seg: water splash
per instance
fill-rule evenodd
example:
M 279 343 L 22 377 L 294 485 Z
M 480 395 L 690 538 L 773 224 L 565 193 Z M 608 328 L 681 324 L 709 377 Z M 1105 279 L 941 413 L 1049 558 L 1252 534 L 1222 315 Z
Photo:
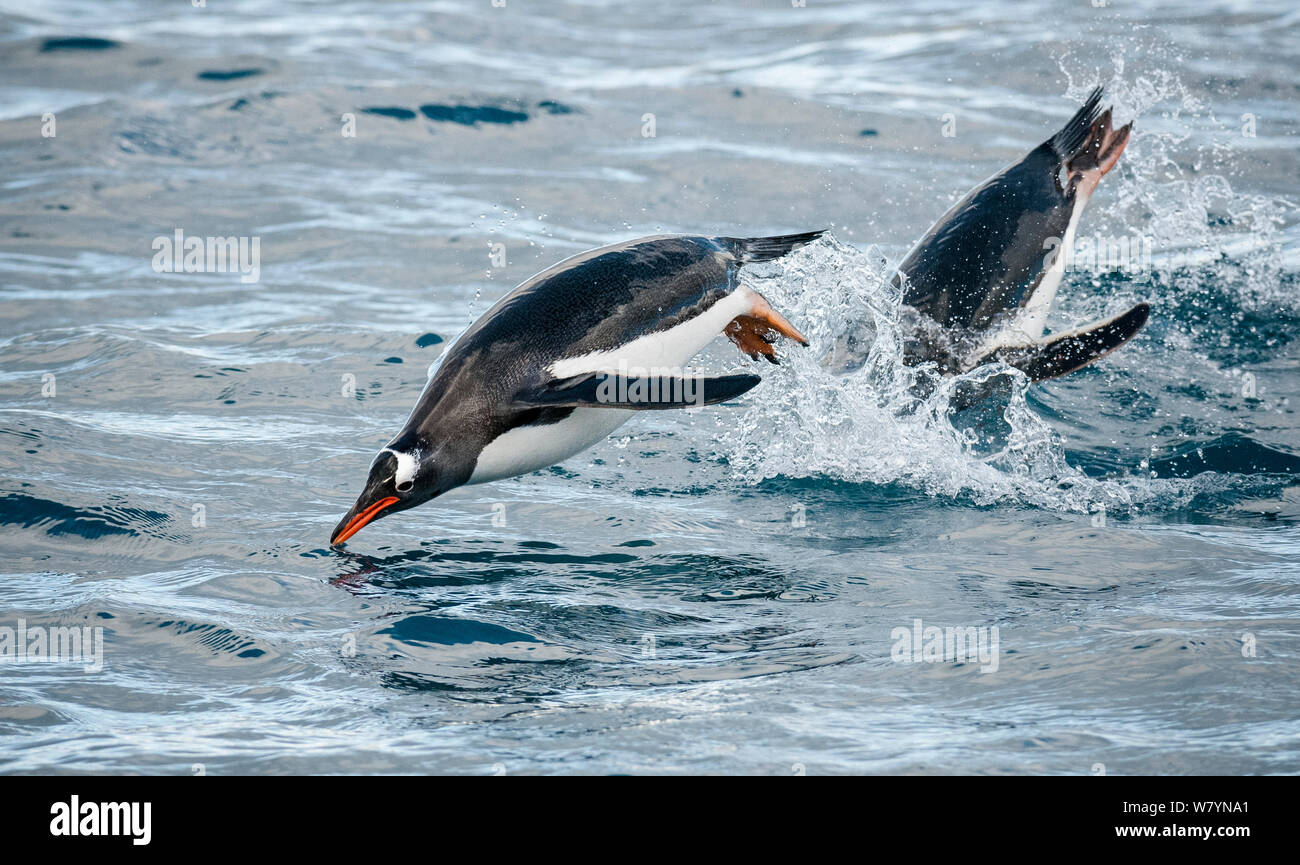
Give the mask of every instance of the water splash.
M 1030 382 L 1019 372 L 1003 365 L 986 366 L 957 377 L 942 377 L 929 367 L 908 367 L 903 361 L 903 304 L 886 259 L 873 247 L 863 252 L 827 236 L 823 240 L 751 272 L 749 282 L 799 325 L 812 342 L 811 352 L 792 352 L 767 377 L 780 400 L 755 400 L 717 436 L 718 451 L 742 480 L 754 484 L 768 478 L 823 476 L 861 483 L 906 485 L 931 495 L 969 501 L 978 505 L 1019 504 L 1059 511 L 1117 514 L 1149 508 L 1184 507 L 1198 494 L 1216 492 L 1233 482 L 1218 474 L 1178 480 L 1151 478 L 1149 472 L 1095 479 L 1069 464 L 1061 435 L 1025 400 Z M 972 387 L 993 389 L 999 395 L 978 408 L 957 412 L 951 408 L 957 390 Z M 842 352 L 870 345 L 865 364 L 843 373 L 837 359 Z
M 1147 459 L 1097 478 L 1070 464 L 1061 434 L 1028 402 L 1029 384 L 1022 374 L 1004 367 L 985 367 L 953 379 L 902 364 L 902 304 L 888 263 L 874 247 L 863 252 L 827 238 L 761 270 L 753 284 L 802 327 L 813 341 L 814 352 L 790 354 L 784 366 L 770 375 L 781 401 L 756 401 L 718 440 L 719 451 L 750 484 L 772 477 L 826 476 L 855 482 L 906 485 L 932 495 L 986 504 L 1019 504 L 1059 511 L 1119 513 L 1181 509 L 1200 497 L 1259 492 L 1269 471 L 1243 475 L 1226 466 L 1189 477 L 1158 477 Z M 1137 300 L 1154 301 L 1163 354 L 1153 372 L 1132 364 L 1144 351 L 1139 343 L 1108 363 L 1149 399 L 1167 399 L 1163 414 L 1176 417 L 1207 412 L 1207 406 L 1184 406 L 1184 390 L 1243 373 L 1236 367 L 1287 340 L 1259 321 L 1292 320 L 1300 307 L 1286 251 L 1300 206 L 1277 194 L 1236 190 L 1230 179 L 1253 165 L 1251 116 L 1211 104 L 1181 81 L 1179 49 L 1138 31 L 1112 51 L 1110 80 L 1103 80 L 1088 57 L 1066 52 L 1059 61 L 1076 104 L 1095 84 L 1104 83 L 1118 123 L 1137 118 L 1128 150 L 1087 216 L 1088 232 L 1111 237 L 1139 236 L 1155 254 L 1141 273 L 1090 275 L 1093 291 L 1065 290 L 1050 323 L 1056 331 L 1104 317 Z M 956 412 L 950 397 L 960 388 L 996 385 L 1000 396 L 975 410 Z M 1127 446 L 1158 451 L 1186 444 L 1186 429 Z M 1274 478 L 1285 474 L 1285 453 L 1264 449 L 1273 463 Z M 840 361 L 845 353 L 868 359 L 860 368 L 844 373 Z M 1241 403 L 1218 406 L 1239 425 Z M 1222 444 L 1209 429 L 1199 431 L 1211 445 Z M 1070 276 L 1074 288 L 1090 279 Z M 1215 390 L 1234 391 L 1236 381 Z
M 1155 250 L 1153 277 L 1168 289 L 1189 289 L 1188 271 L 1208 271 L 1236 284 L 1237 303 L 1243 311 L 1271 305 L 1300 311 L 1300 298 L 1281 288 L 1286 265 L 1287 225 L 1295 222 L 1300 205 L 1284 196 L 1235 189 L 1230 177 L 1257 174 L 1268 160 L 1258 156 L 1256 114 L 1239 110 L 1250 105 L 1212 102 L 1184 83 L 1178 71 L 1186 61 L 1178 48 L 1152 34 L 1135 34 L 1130 45 L 1121 44 L 1111 53 L 1112 70 L 1109 80 L 1102 80 L 1094 68 L 1067 53 L 1059 63 L 1069 82 L 1067 97 L 1080 102 L 1093 85 L 1105 84 L 1107 101 L 1114 104 L 1117 124 L 1134 119 L 1134 132 L 1117 171 L 1102 184 L 1104 208 L 1094 206 L 1086 218 L 1099 234 L 1144 236 Z

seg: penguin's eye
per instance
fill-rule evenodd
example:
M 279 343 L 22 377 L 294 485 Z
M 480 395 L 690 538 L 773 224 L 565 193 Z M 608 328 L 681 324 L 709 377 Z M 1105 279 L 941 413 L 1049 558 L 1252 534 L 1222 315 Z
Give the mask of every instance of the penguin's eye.
M 405 492 L 411 490 L 413 487 L 413 481 L 409 480 L 404 482 L 400 483 L 395 486 L 395 489 L 400 492 Z

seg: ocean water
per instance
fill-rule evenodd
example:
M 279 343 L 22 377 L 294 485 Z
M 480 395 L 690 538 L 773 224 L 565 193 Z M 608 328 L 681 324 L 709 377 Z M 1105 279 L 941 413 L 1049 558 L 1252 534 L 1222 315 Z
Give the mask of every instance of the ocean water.
M 1300 771 L 1300 157 L 1299 10 L 1285 2 L 1055 4 L 780 2 L 348 2 L 0 2 L 0 628 L 102 628 L 102 663 L 0 659 L 0 772 L 216 773 L 1260 773 Z M 446 342 L 511 287 L 547 265 L 595 245 L 660 232 L 755 235 L 827 227 L 829 237 L 750 277 L 814 342 L 758 369 L 722 339 L 699 359 L 708 371 L 756 368 L 766 381 L 734 405 L 640 417 L 588 452 L 528 477 L 460 490 L 369 527 L 338 551 L 327 538 L 360 489 L 373 454 L 401 425 Z M 953 413 L 945 386 L 918 400 L 917 372 L 901 365 L 889 267 L 959 195 L 1051 134 L 1100 83 L 1135 135 L 1085 213 L 1084 236 L 1134 239 L 1138 266 L 1071 270 L 1050 323 L 1060 331 L 1148 299 L 1152 321 L 1131 344 L 1081 373 L 1036 386 L 1016 380 L 981 408 Z M 156 272 L 154 243 L 182 234 L 258 239 L 258 274 Z M 976 628 L 990 654 L 965 661 L 900 650 L 916 628 Z M 847 333 L 873 346 L 861 369 L 839 374 L 827 358 Z

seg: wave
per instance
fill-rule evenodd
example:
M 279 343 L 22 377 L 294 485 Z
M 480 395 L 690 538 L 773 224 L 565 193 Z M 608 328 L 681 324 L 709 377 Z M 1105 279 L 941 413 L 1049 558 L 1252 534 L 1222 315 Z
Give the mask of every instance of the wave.
M 39 527 L 49 536 L 74 535 L 93 540 L 110 535 L 123 535 L 137 537 L 146 532 L 172 522 L 170 515 L 146 509 L 113 504 L 100 506 L 76 507 L 52 500 L 16 492 L 0 494 L 0 524 L 26 528 Z

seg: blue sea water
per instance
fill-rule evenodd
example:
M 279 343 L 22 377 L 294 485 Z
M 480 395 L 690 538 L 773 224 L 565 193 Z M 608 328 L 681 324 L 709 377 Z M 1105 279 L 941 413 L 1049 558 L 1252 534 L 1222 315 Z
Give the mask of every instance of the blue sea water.
M 0 661 L 0 772 L 194 773 L 1254 773 L 1300 771 L 1300 213 L 1299 12 L 1293 3 L 791 3 L 434 2 L 0 2 L 0 627 L 102 627 L 103 665 Z M 827 227 L 831 237 L 753 273 L 754 284 L 812 338 L 735 405 L 637 418 L 601 444 L 545 472 L 456 492 L 363 530 L 340 552 L 327 535 L 358 494 L 372 455 L 400 426 L 446 342 L 511 287 L 552 262 L 599 244 L 660 232 L 752 235 Z M 1129 269 L 1072 269 L 1050 323 L 1058 332 L 1148 299 L 1152 320 L 1134 342 L 1085 371 L 953 414 L 941 389 L 919 406 L 897 347 L 898 309 L 886 273 L 956 197 L 1051 134 L 1100 83 L 1135 135 L 1085 213 L 1083 235 L 1134 239 L 1151 253 Z M 156 272 L 154 241 L 184 235 L 258 238 L 259 274 Z M 898 642 L 919 627 L 998 629 L 994 663 L 900 656 Z M 846 332 L 872 338 L 869 363 L 843 375 L 825 361 Z M 706 369 L 755 368 L 722 339 L 700 359 Z

